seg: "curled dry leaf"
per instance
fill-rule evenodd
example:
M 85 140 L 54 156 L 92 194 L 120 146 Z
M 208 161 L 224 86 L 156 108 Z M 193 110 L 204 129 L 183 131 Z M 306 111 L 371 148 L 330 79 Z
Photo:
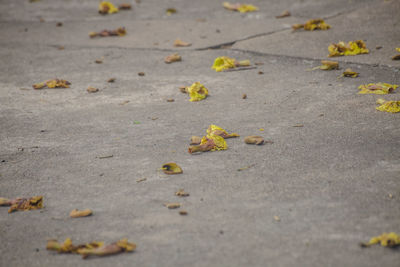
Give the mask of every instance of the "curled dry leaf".
M 175 191 L 175 195 L 181 197 L 186 197 L 190 195 L 190 194 L 184 191 L 184 189 L 179 189 L 176 193 Z
M 246 136 L 244 140 L 246 144 L 253 144 L 260 145 L 264 144 L 264 138 L 260 136 Z
M 226 150 L 228 147 L 224 138 L 220 136 L 213 135 L 211 136 L 204 136 L 201 141 L 200 145 L 196 145 L 192 146 L 189 147 L 188 151 L 190 154 L 198 152 L 202 152 L 220 150 Z
M 67 238 L 62 244 L 57 242 L 57 240 L 48 240 L 46 249 L 56 251 L 60 253 L 69 253 L 80 254 L 84 259 L 91 255 L 100 256 L 104 256 L 121 253 L 122 252 L 128 252 L 136 250 L 136 244 L 132 243 L 129 243 L 127 239 L 123 239 L 111 244 L 104 246 L 104 242 L 98 242 L 96 241 L 89 243 L 77 245 L 73 245 L 71 239 Z
M 296 24 L 292 25 L 292 29 L 295 30 L 297 30 L 303 28 L 303 29 L 308 31 L 321 30 L 327 30 L 331 28 L 323 19 L 310 19 L 312 20 L 308 20 L 305 24 Z
M 181 204 L 179 203 L 164 203 L 164 206 L 168 208 L 169 209 L 175 209 L 180 208 Z
M 394 91 L 398 86 L 399 85 L 394 85 L 386 83 L 369 83 L 371 84 L 361 85 L 357 88 L 361 90 L 357 93 L 360 94 L 380 94 L 380 95 L 384 94 L 388 94 Z
M 74 218 L 90 216 L 93 213 L 92 210 L 88 209 L 81 210 L 75 209 L 70 212 L 70 217 Z
M 119 5 L 119 9 L 122 10 L 130 10 L 132 8 L 131 4 L 127 3 L 123 3 Z
M 369 51 L 366 47 L 366 46 L 365 42 L 361 40 L 356 40 L 358 41 L 351 41 L 346 44 L 344 42 L 340 42 L 336 44 L 335 43 L 331 44 L 328 48 L 329 53 L 328 57 L 343 56 L 354 55 L 363 54 L 367 54 L 370 52 Z
M 208 129 L 207 130 L 207 135 L 210 136 L 214 136 L 212 135 L 219 136 L 220 136 L 224 138 L 224 139 L 236 137 L 237 137 L 241 136 L 236 133 L 234 133 L 228 134 L 227 131 L 220 127 L 215 125 L 210 125 Z
M 231 58 L 223 56 L 224 57 L 217 57 L 214 61 L 212 68 L 213 69 L 217 72 L 220 72 L 224 70 L 231 69 L 238 67 L 243 67 L 250 66 L 250 62 L 249 60 L 237 61 L 233 58 Z
M 179 174 L 183 173 L 183 171 L 180 166 L 179 166 L 175 163 L 167 163 L 161 166 L 163 167 L 161 168 L 165 174 L 171 175 L 175 174 Z
M 353 69 L 347 68 L 343 73 L 341 76 L 344 77 L 349 77 L 354 78 L 358 77 L 359 73 L 352 70 Z
M 194 82 L 190 87 L 186 88 L 187 91 L 190 97 L 190 101 L 192 102 L 199 101 L 205 99 L 208 95 L 208 89 L 203 85 L 199 82 Z
M 251 12 L 259 10 L 257 9 L 259 8 L 253 5 L 247 4 L 243 4 L 237 3 L 233 4 L 228 2 L 223 2 L 223 7 L 229 10 L 233 11 L 237 11 L 241 13 Z
M 283 11 L 280 15 L 276 16 L 276 18 L 282 18 L 286 17 L 291 16 L 291 13 L 290 12 L 286 10 L 287 11 Z
M 87 92 L 92 93 L 94 93 L 99 91 L 99 89 L 91 86 L 90 85 L 87 89 Z
M 378 99 L 377 102 L 377 103 L 381 105 L 378 107 L 376 107 L 377 110 L 391 113 L 396 113 L 400 112 L 400 101 L 386 101 L 382 99 Z
M 175 62 L 181 61 L 181 56 L 177 53 L 173 54 L 172 54 L 168 56 L 164 59 L 164 62 L 168 64 Z
M 105 1 L 104 1 L 99 4 L 99 8 L 98 12 L 103 15 L 117 13 L 119 11 L 117 7 L 115 7 L 112 3 Z
M 18 198 L 11 200 L 3 198 L 0 198 L 0 206 L 10 206 L 8 213 L 11 213 L 15 211 L 21 211 L 34 210 L 43 208 L 43 196 L 35 196 L 28 199 L 26 198 Z
M 175 40 L 173 45 L 176 47 L 187 47 L 192 45 L 191 43 L 185 42 L 179 39 L 177 39 Z
M 69 88 L 69 86 L 71 83 L 65 80 L 59 79 L 53 79 L 44 82 L 32 85 L 33 88 L 35 89 L 52 88 Z
M 89 35 L 90 38 L 101 37 L 118 36 L 124 36 L 126 35 L 126 31 L 125 27 L 120 27 L 114 30 L 103 30 L 99 32 L 90 32 Z
M 395 247 L 400 245 L 400 236 L 397 234 L 393 232 L 389 232 L 391 233 L 384 233 L 379 236 L 373 237 L 372 237 L 368 243 L 361 243 L 362 248 L 363 247 L 368 247 L 377 244 L 379 244 L 384 247 Z
M 201 141 L 202 138 L 198 136 L 192 136 L 191 138 L 190 145 L 198 145 L 202 142 Z

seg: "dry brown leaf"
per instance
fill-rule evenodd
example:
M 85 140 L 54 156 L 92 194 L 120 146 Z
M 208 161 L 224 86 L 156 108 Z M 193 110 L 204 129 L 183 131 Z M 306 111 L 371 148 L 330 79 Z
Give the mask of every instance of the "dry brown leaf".
M 242 99 L 247 99 L 247 94 L 243 94 L 242 97 Z
M 11 206 L 8 211 L 8 213 L 11 213 L 15 211 L 21 211 L 34 210 L 43 208 L 43 196 L 35 196 L 28 199 L 26 198 L 18 198 L 11 200 L 6 199 L 2 198 L 1 201 L 1 206 Z
M 95 62 L 95 63 L 100 64 L 104 63 L 102 62 L 104 61 L 100 59 L 96 59 Z
M 179 189 L 176 193 L 175 191 L 175 195 L 181 197 L 186 197 L 190 195 L 190 194 L 184 191 L 184 189 Z
M 260 145 L 264 144 L 264 138 L 260 136 L 246 136 L 244 140 L 246 144 L 253 144 Z
M 168 208 L 169 209 L 175 209 L 180 208 L 181 204 L 179 203 L 164 203 L 164 206 Z
M 142 182 L 147 180 L 147 178 L 141 178 L 136 180 L 137 183 Z
M 130 10 L 132 8 L 131 4 L 127 3 L 123 3 L 119 5 L 119 9 L 122 10 Z
M 89 35 L 90 38 L 99 37 L 117 36 L 122 36 L 126 35 L 126 31 L 125 27 L 120 27 L 114 30 L 103 30 L 99 32 L 90 32 Z
M 111 83 L 115 82 L 116 78 L 111 78 L 106 81 L 110 83 Z
M 164 173 L 170 175 L 179 174 L 183 173 L 183 171 L 180 166 L 179 166 L 175 163 L 171 162 L 173 163 L 167 163 L 163 165 L 161 169 L 162 169 Z
M 138 75 L 141 76 L 145 76 L 145 73 L 143 72 L 139 72 Z
M 198 136 L 192 136 L 191 139 L 190 145 L 198 145 L 202 142 L 201 141 L 202 138 Z
M 175 62 L 181 61 L 181 56 L 177 53 L 173 54 L 172 54 L 168 56 L 164 59 L 164 62 L 168 64 Z
M 74 218 L 83 217 L 89 216 L 93 214 L 92 210 L 88 209 L 81 210 L 75 209 L 70 212 L 70 217 Z
M 166 14 L 169 16 L 178 12 L 177 11 L 175 8 L 169 8 L 167 9 L 166 10 Z
M 286 10 L 287 11 L 283 11 L 280 15 L 276 16 L 276 18 L 282 18 L 286 17 L 291 16 L 291 13 L 290 12 Z
M 35 89 L 52 88 L 69 88 L 69 86 L 71 83 L 65 80 L 59 79 L 52 79 L 54 80 L 49 80 L 44 82 L 32 85 L 33 88 Z
M 99 89 L 91 86 L 90 85 L 87 89 L 87 92 L 92 93 L 94 93 L 99 91 Z
M 191 43 L 185 42 L 179 39 L 176 39 L 174 42 L 174 46 L 177 47 L 187 47 L 192 45 Z
M 176 101 L 172 98 L 170 98 L 166 100 L 168 101 L 166 102 L 172 102 Z
M 180 209 L 179 214 L 184 216 L 189 214 L 188 213 L 186 210 L 181 210 Z

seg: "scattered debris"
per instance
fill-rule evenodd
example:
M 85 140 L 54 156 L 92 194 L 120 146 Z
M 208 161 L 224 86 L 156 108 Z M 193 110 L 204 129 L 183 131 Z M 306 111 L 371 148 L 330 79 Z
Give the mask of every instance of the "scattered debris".
M 168 56 L 164 59 L 164 62 L 168 64 L 175 62 L 181 61 L 181 56 L 177 53 L 173 54 L 172 54 Z
M 87 92 L 92 93 L 94 93 L 99 91 L 99 89 L 91 86 L 90 85 L 87 89 Z
M 173 45 L 176 47 L 187 47 L 192 45 L 191 43 L 185 42 L 179 39 L 177 39 L 175 40 Z
M 111 158 L 114 156 L 112 155 L 107 155 L 105 156 L 100 156 L 97 158 L 102 159 Z
M 321 30 L 327 30 L 331 28 L 331 26 L 325 23 L 326 22 L 322 19 L 310 19 L 312 20 L 308 20 L 305 24 L 296 24 L 292 25 L 292 28 L 294 31 L 300 29 L 304 28 L 303 29 L 308 31 Z
M 237 171 L 241 171 L 246 170 L 250 168 L 255 166 L 255 164 L 253 164 L 248 166 L 247 166 L 237 169 Z
M 138 76 L 145 76 L 145 73 L 144 72 L 140 72 L 139 71 Z
M 379 104 L 382 106 L 376 107 L 377 110 L 387 112 L 393 113 L 397 113 L 400 112 L 400 101 L 386 101 L 383 99 L 378 99 L 377 102 L 377 104 Z
M 304 127 L 304 125 L 302 124 L 297 124 L 295 125 L 291 126 L 293 127 Z
M 164 173 L 170 175 L 178 174 L 182 174 L 183 172 L 183 171 L 180 166 L 175 163 L 171 162 L 173 163 L 167 163 L 161 166 L 163 167 L 161 168 Z
M 383 48 L 383 46 L 377 46 L 375 47 L 377 51 L 378 50 L 379 50 Z
M 260 128 L 259 131 L 264 131 L 265 129 L 264 128 Z
M 347 68 L 340 77 L 346 77 L 355 78 L 359 76 L 359 73 L 352 70 L 353 69 Z
M 169 98 L 168 97 L 167 102 L 173 102 L 176 101 L 172 98 Z
M 114 30 L 103 30 L 99 32 L 90 32 L 89 35 L 90 38 L 101 37 L 118 36 L 124 36 L 126 35 L 126 31 L 125 27 L 120 27 Z
M 184 189 L 179 189 L 176 193 L 175 191 L 175 195 L 181 197 L 186 197 L 190 195 L 190 194 L 184 191 Z
M 57 22 L 56 25 L 58 27 L 62 27 L 63 25 L 63 23 L 61 22 Z
M 35 89 L 52 88 L 69 88 L 69 85 L 71 85 L 71 83 L 65 80 L 59 79 L 52 79 L 54 80 L 50 80 L 40 83 L 38 83 L 31 86 Z
M 106 1 L 104 1 L 99 4 L 99 8 L 98 12 L 103 15 L 116 13 L 120 10 L 111 3 Z
M 210 136 L 220 136 L 224 138 L 224 139 L 237 137 L 241 136 L 236 133 L 234 133 L 228 134 L 227 131 L 220 127 L 215 125 L 210 125 L 208 129 L 207 130 L 207 135 Z
M 147 178 L 141 178 L 136 180 L 137 183 L 142 182 L 147 180 Z
M 256 6 L 248 4 L 242 4 L 238 3 L 232 4 L 228 2 L 223 2 L 223 7 L 229 10 L 233 11 L 237 11 L 241 13 L 251 12 L 259 10 Z
M 195 82 L 189 87 L 185 88 L 185 91 L 189 94 L 191 103 L 192 102 L 199 101 L 205 99 L 208 95 L 208 89 L 203 85 L 199 82 Z
M 279 222 L 280 221 L 280 217 L 275 215 L 274 217 L 273 217 L 275 221 Z
M 164 206 L 168 208 L 169 209 L 176 209 L 181 207 L 181 204 L 179 203 L 164 203 Z
M 381 95 L 384 94 L 388 94 L 394 91 L 398 86 L 398 85 L 391 84 L 385 83 L 369 83 L 371 84 L 367 84 L 361 85 L 357 88 L 361 90 L 357 93 L 360 94 L 377 94 Z
M 260 71 L 257 73 L 260 75 L 264 74 L 264 72 Z
M 90 216 L 93 214 L 92 210 L 88 209 L 81 210 L 75 209 L 70 212 L 70 217 L 74 218 Z
M 192 146 L 189 147 L 188 152 L 191 154 L 198 152 L 202 152 L 220 150 L 226 150 L 228 147 L 224 138 L 220 136 L 216 136 L 214 135 L 212 136 L 204 136 L 201 141 L 200 145 L 196 145 Z
M 179 214 L 183 216 L 188 215 L 188 212 L 185 210 L 181 210 L 180 209 Z
M 43 196 L 35 196 L 28 199 L 26 198 L 17 198 L 12 200 L 4 198 L 0 198 L 0 206 L 10 206 L 8 213 L 11 213 L 15 211 L 23 211 L 41 209 L 43 208 Z
M 192 136 L 191 139 L 190 145 L 197 145 L 201 143 L 201 140 L 202 138 L 198 136 Z
M 136 250 L 136 244 L 132 243 L 129 243 L 127 239 L 123 239 L 116 242 L 108 245 L 104 245 L 104 242 L 96 242 L 96 241 L 89 243 L 77 245 L 73 245 L 71 239 L 67 238 L 63 243 L 58 243 L 57 240 L 49 240 L 47 243 L 46 249 L 56 251 L 59 253 L 69 253 L 78 254 L 82 255 L 83 260 L 84 259 L 92 255 L 95 256 L 105 256 L 122 253 L 123 252 L 130 252 Z
M 287 11 L 283 11 L 280 15 L 274 17 L 278 18 L 277 19 L 286 17 L 291 16 L 291 13 L 290 12 L 286 10 Z
M 400 236 L 393 232 L 389 232 L 391 233 L 384 233 L 379 236 L 373 237 L 372 237 L 368 243 L 360 243 L 361 247 L 368 247 L 377 244 L 379 244 L 384 247 L 388 247 L 392 248 L 400 245 Z
M 233 58 L 231 58 L 223 56 L 224 57 L 219 57 L 214 60 L 214 63 L 212 67 L 216 72 L 220 72 L 224 70 L 231 69 L 238 67 L 245 67 L 250 66 L 250 62 L 249 60 L 237 61 Z
M 359 40 L 355 41 L 351 41 L 346 45 L 344 42 L 340 42 L 336 44 L 332 43 L 328 48 L 329 53 L 328 57 L 343 56 L 355 55 L 362 54 L 368 54 L 369 52 L 370 51 L 366 48 L 366 44 L 362 40 Z
M 107 80 L 108 83 L 112 83 L 115 82 L 116 78 L 111 78 Z
M 177 13 L 177 10 L 174 8 L 169 8 L 167 10 L 166 8 L 166 13 L 169 17 L 170 16 L 173 14 Z
M 247 99 L 247 94 L 243 94 L 242 97 L 242 99 Z
M 244 141 L 246 144 L 250 144 L 263 145 L 264 143 L 264 138 L 260 136 L 248 136 L 246 137 L 245 137 Z
M 104 61 L 100 59 L 96 59 L 95 62 L 97 64 L 102 64 L 103 62 Z
M 58 46 L 57 49 L 60 50 L 64 50 L 66 48 L 63 46 Z

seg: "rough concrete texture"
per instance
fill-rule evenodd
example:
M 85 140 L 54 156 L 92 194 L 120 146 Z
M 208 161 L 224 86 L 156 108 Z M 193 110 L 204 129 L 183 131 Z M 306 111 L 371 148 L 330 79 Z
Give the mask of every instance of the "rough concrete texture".
M 44 195 L 45 209 L 7 214 L 7 207 L 0 208 L 0 266 L 399 266 L 400 251 L 381 247 L 361 248 L 359 243 L 383 232 L 400 232 L 400 140 L 399 115 L 376 111 L 375 100 L 383 96 L 357 94 L 359 84 L 372 82 L 400 83 L 399 62 L 389 60 L 399 45 L 399 2 L 378 0 L 364 1 L 329 1 L 325 0 L 247 1 L 260 7 L 260 11 L 246 14 L 233 13 L 222 8 L 222 1 L 171 1 L 142 0 L 140 4 L 133 2 L 133 10 L 105 16 L 97 14 L 98 1 L 43 1 L 36 2 L 5 0 L 0 2 L 0 58 L 0 197 Z M 111 257 L 83 260 L 77 255 L 59 254 L 46 251 L 46 240 L 55 238 L 61 241 L 68 237 L 78 244 L 100 239 L 110 243 L 125 237 L 139 246 L 135 252 Z M 204 134 L 209 124 L 216 124 L 242 137 L 227 140 L 229 150 L 192 155 L 187 152 L 190 136 Z M 330 42 L 365 39 L 371 54 L 338 58 L 341 69 L 332 71 L 310 70 L 325 59 Z M 260 63 L 251 69 L 216 73 L 210 67 L 217 56 L 228 56 Z M 323 16 L 332 27 L 329 31 L 291 32 L 290 25 Z M 193 103 L 178 89 L 197 81 L 202 83 L 210 90 L 210 97 L 203 101 Z M 89 39 L 88 32 L 125 25 L 128 33 L 126 37 Z M 70 80 L 72 88 L 33 90 L 30 85 L 55 77 Z M 185 170 L 182 175 L 168 176 L 158 170 L 166 162 L 176 162 Z M 248 135 L 261 135 L 274 143 L 261 146 L 246 145 L 242 139 Z M 94 216 L 72 220 L 67 214 L 74 208 L 92 208 Z M 181 202 L 188 215 L 180 216 L 177 210 L 169 210 L 162 205 L 166 202 Z M 162 60 L 174 51 L 179 51 L 184 61 L 167 65 Z M 361 73 L 359 78 L 337 78 L 348 66 Z M 193 43 L 189 48 L 175 48 L 171 44 L 177 37 Z M 181 187 L 191 194 L 181 199 L 173 195 Z M 284 10 L 290 10 L 293 17 L 274 19 Z M 164 15 L 167 7 L 174 7 L 179 11 L 171 16 Z M 99 93 L 87 94 L 88 85 L 100 88 Z M 382 98 L 400 101 L 396 92 Z M 232 48 L 206 49 L 232 43 Z M 106 83 L 111 76 L 116 78 L 115 83 Z M 55 27 L 58 21 L 63 21 L 63 27 Z M 102 58 L 103 64 L 93 63 Z

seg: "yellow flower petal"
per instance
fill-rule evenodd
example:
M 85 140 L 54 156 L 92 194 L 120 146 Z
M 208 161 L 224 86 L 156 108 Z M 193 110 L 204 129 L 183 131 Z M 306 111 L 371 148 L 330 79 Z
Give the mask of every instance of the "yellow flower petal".
M 388 101 L 386 102 L 385 102 L 378 107 L 376 107 L 377 110 L 392 113 L 396 113 L 400 112 L 400 101 Z
M 237 67 L 236 66 L 235 61 L 235 59 L 227 57 L 219 57 L 214 60 L 214 65 L 213 63 L 212 69 L 215 69 L 217 73 L 218 72 L 228 69 Z
M 360 90 L 358 94 L 380 94 L 380 95 L 384 94 L 388 94 L 395 90 L 398 86 L 399 85 L 393 85 L 386 83 L 379 83 L 373 84 L 375 83 L 371 83 L 366 85 L 361 85 L 357 88 L 360 89 Z
M 400 245 L 400 236 L 393 232 L 389 233 L 384 233 L 379 236 L 373 237 L 372 237 L 368 243 L 364 244 L 361 245 L 365 247 L 381 243 L 380 244 L 381 246 L 388 247 L 394 247 Z
M 99 4 L 99 13 L 102 14 L 111 14 L 116 13 L 120 10 L 111 3 L 107 1 L 104 1 Z
M 210 125 L 208 129 L 207 130 L 207 135 L 215 135 L 223 137 L 225 139 L 234 137 L 238 137 L 240 136 L 236 133 L 234 133 L 228 134 L 227 131 L 220 127 L 215 125 Z
M 175 174 L 179 174 L 183 173 L 183 172 L 180 166 L 179 166 L 175 163 L 167 163 L 162 166 L 163 173 L 171 175 Z
M 196 82 L 191 85 L 191 86 L 187 88 L 187 91 L 190 96 L 190 100 L 191 102 L 195 101 L 199 101 L 205 99 L 208 95 L 208 89 L 203 86 L 200 82 Z
M 229 10 L 234 11 L 238 11 L 242 13 L 257 11 L 258 9 L 259 8 L 255 6 L 250 4 L 243 4 L 237 3 L 233 4 L 228 2 L 223 2 L 223 7 Z
M 304 30 L 312 31 L 315 30 L 326 30 L 330 29 L 330 25 L 326 24 L 324 20 L 322 19 L 312 19 L 308 21 L 304 24 Z
M 362 54 L 368 54 L 369 50 L 366 48 L 366 44 L 361 40 L 356 40 L 358 41 L 350 41 L 347 45 L 343 42 L 340 42 L 336 44 L 331 44 L 328 48 L 329 53 L 328 57 L 341 56 L 355 55 Z

